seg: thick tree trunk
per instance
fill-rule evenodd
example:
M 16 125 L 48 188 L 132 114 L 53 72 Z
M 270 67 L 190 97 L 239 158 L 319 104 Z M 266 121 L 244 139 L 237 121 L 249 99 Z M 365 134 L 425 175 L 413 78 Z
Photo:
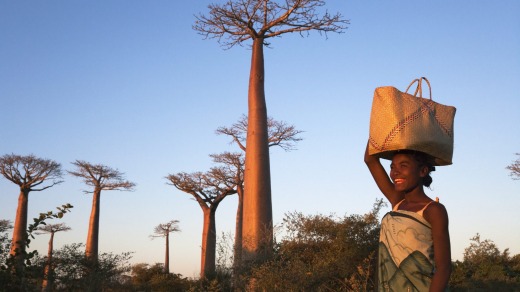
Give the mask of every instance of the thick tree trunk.
M 53 277 L 52 264 L 53 248 L 53 244 L 54 232 L 50 232 L 50 238 L 48 248 L 48 255 L 46 265 L 44 271 L 44 275 L 42 285 L 42 291 L 53 291 Z
M 165 255 L 164 272 L 167 274 L 169 274 L 169 233 L 170 232 L 166 233 L 166 246 Z
M 87 291 L 101 291 L 101 282 L 100 275 L 98 275 L 98 253 L 99 231 L 100 209 L 100 196 L 101 190 L 96 188 L 94 191 L 93 196 L 92 208 L 89 223 L 89 228 L 88 233 L 85 253 L 87 262 L 88 274 L 88 280 L 89 286 Z
M 19 196 L 18 200 L 18 204 L 14 226 L 10 254 L 15 256 L 16 264 L 16 269 L 23 269 L 23 261 L 25 257 L 25 247 L 27 236 L 26 230 L 27 226 L 28 201 L 29 191 L 21 190 Z
M 243 260 L 260 262 L 270 257 L 273 238 L 270 169 L 268 138 L 267 113 L 264 89 L 264 74 L 263 39 L 254 39 L 253 45 L 248 97 L 248 122 L 244 185 L 245 189 L 244 197 L 243 216 Z
M 201 262 L 201 269 L 200 278 L 202 279 L 213 276 L 215 272 L 216 248 L 216 233 L 215 214 L 216 208 L 203 208 L 204 217 L 202 239 Z
M 12 271 L 16 278 L 20 279 L 19 285 L 20 291 L 24 291 L 27 289 L 25 275 L 25 269 L 24 260 L 26 257 L 27 225 L 28 201 L 29 191 L 21 188 L 18 201 L 18 204 L 15 221 L 13 232 L 10 254 L 14 257 L 14 265 Z
M 92 207 L 89 224 L 89 228 L 88 233 L 86 247 L 86 252 L 85 252 L 87 260 L 91 262 L 91 264 L 97 264 L 98 254 L 99 228 L 100 210 L 100 196 L 101 190 L 95 190 L 93 194 L 93 198 Z

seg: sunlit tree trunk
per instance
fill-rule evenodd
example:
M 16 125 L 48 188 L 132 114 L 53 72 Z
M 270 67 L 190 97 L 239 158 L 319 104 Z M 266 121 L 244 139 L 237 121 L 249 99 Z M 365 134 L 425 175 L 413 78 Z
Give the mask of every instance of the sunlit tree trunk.
M 48 246 L 48 255 L 46 265 L 44 271 L 44 276 L 42 284 L 42 291 L 53 291 L 53 275 L 52 264 L 53 250 L 53 246 L 54 232 L 50 232 L 50 238 Z
M 201 279 L 213 276 L 215 272 L 216 248 L 216 235 L 215 214 L 216 208 L 203 208 L 204 217 L 202 239 L 201 262 L 201 271 L 200 275 Z
M 93 197 L 92 208 L 89 223 L 89 227 L 86 246 L 86 252 L 85 252 L 87 259 L 91 264 L 97 264 L 98 254 L 99 231 L 100 209 L 100 196 L 101 190 L 94 190 Z
M 16 262 L 16 269 L 23 269 L 23 261 L 25 257 L 25 248 L 27 233 L 26 234 L 27 224 L 28 202 L 29 192 L 22 189 L 19 194 L 17 211 L 13 230 L 12 243 L 10 253 L 11 255 L 15 256 Z
M 243 261 L 251 260 L 262 261 L 269 257 L 273 240 L 272 225 L 272 211 L 268 136 L 267 113 L 264 89 L 264 72 L 263 39 L 255 38 L 253 44 L 251 67 L 249 83 L 248 102 L 248 117 L 247 146 L 245 164 L 244 185 L 245 189 L 243 211 Z
M 17 278 L 20 279 L 20 290 L 22 291 L 26 289 L 27 282 L 25 276 L 25 268 L 24 261 L 26 257 L 27 228 L 28 208 L 29 191 L 22 188 L 19 195 L 15 222 L 13 230 L 13 234 L 11 248 L 10 253 L 15 259 L 14 266 L 12 271 Z
M 87 262 L 88 274 L 89 280 L 89 291 L 99 291 L 101 287 L 101 284 L 98 273 L 98 254 L 99 232 L 100 210 L 100 197 L 101 189 L 95 189 L 93 193 L 92 209 L 89 221 L 89 227 L 86 245 L 85 254 Z
M 243 210 L 243 190 L 239 187 L 237 187 L 238 202 L 236 218 L 235 232 L 234 255 L 234 268 L 236 272 L 240 267 L 242 255 L 242 242 L 243 242 L 242 238 Z

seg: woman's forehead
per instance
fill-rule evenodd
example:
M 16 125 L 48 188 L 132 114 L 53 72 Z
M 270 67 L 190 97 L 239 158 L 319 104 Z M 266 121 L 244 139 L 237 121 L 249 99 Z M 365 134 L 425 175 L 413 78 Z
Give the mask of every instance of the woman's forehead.
M 401 153 L 397 153 L 393 156 L 392 161 L 392 163 L 396 163 L 408 161 L 414 161 L 414 160 L 411 154 Z

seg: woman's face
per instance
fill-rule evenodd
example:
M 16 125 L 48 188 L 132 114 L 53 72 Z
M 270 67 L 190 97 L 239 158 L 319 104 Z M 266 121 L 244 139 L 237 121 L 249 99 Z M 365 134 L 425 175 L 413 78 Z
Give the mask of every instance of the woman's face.
M 397 154 L 393 157 L 390 169 L 390 177 L 394 183 L 395 191 L 408 192 L 414 189 L 418 186 L 422 186 L 422 179 L 427 173 L 427 167 L 420 167 L 417 161 L 409 154 Z

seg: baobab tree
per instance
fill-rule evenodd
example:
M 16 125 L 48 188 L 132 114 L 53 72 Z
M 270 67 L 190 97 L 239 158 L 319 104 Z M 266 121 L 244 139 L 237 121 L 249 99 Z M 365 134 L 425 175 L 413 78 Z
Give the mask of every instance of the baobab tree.
M 97 264 L 98 256 L 100 205 L 100 201 L 101 191 L 113 190 L 126 191 L 131 191 L 135 188 L 135 183 L 128 181 L 124 179 L 124 174 L 116 169 L 113 169 L 107 166 L 99 164 L 92 164 L 81 160 L 77 160 L 71 163 L 76 167 L 76 171 L 68 171 L 69 174 L 82 179 L 85 184 L 93 188 L 92 190 L 85 190 L 84 193 L 93 193 L 93 199 L 91 213 L 89 221 L 89 226 L 85 254 L 87 259 L 91 265 Z
M 242 246 L 242 228 L 243 212 L 243 200 L 244 188 L 243 184 L 244 178 L 244 155 L 240 153 L 225 152 L 220 154 L 214 154 L 210 155 L 215 163 L 218 163 L 222 165 L 230 175 L 234 173 L 234 183 L 236 186 L 236 191 L 238 198 L 238 203 L 236 216 L 235 235 L 234 250 L 233 263 L 235 272 L 238 272 L 240 267 Z
M 0 233 L 6 232 L 7 231 L 13 228 L 12 224 L 10 220 L 2 219 L 0 219 Z
M 291 33 L 298 33 L 303 36 L 308 35 L 310 31 L 316 31 L 326 36 L 328 32 L 341 33 L 346 29 L 348 22 L 339 13 L 332 15 L 326 11 L 319 13 L 325 4 L 324 0 L 287 0 L 283 1 L 263 0 L 231 0 L 223 4 L 209 4 L 209 16 L 198 14 L 193 29 L 206 38 L 216 38 L 223 47 L 230 48 L 250 40 L 252 41 L 252 53 L 248 94 L 248 112 L 247 147 L 245 162 L 243 238 L 243 251 L 248 260 L 261 261 L 270 256 L 273 239 L 273 232 L 270 169 L 268 143 L 267 109 L 265 99 L 264 83 L 265 75 L 263 46 L 269 46 L 268 39 Z
M 236 271 L 239 268 L 241 260 L 242 246 L 243 204 L 244 185 L 243 181 L 244 163 L 243 156 L 239 153 L 224 153 L 217 155 L 212 155 L 214 161 L 228 165 L 232 171 L 236 172 L 236 177 L 238 201 L 236 220 L 234 252 L 234 265 Z M 278 146 L 286 151 L 295 150 L 295 144 L 303 139 L 299 135 L 304 132 L 296 129 L 294 125 L 290 125 L 283 121 L 276 120 L 268 116 L 268 147 Z M 246 141 L 248 122 L 247 115 L 243 115 L 238 121 L 229 127 L 219 127 L 216 131 L 216 135 L 225 135 L 233 138 L 231 143 L 235 143 L 242 151 L 246 152 Z
M 47 260 L 45 266 L 44 271 L 44 275 L 42 285 L 42 291 L 54 291 L 54 280 L 53 261 L 53 247 L 54 237 L 55 233 L 60 232 L 66 232 L 72 229 L 64 223 L 58 223 L 56 224 L 50 224 L 39 226 L 37 230 L 36 234 L 50 234 L 50 239 L 49 239 Z
M 154 229 L 154 234 L 150 236 L 153 239 L 159 237 L 164 237 L 166 240 L 165 254 L 164 273 L 169 274 L 169 234 L 173 232 L 179 232 L 180 230 L 178 226 L 179 220 L 172 220 L 166 223 L 157 225 Z
M 517 160 L 513 162 L 508 166 L 505 168 L 508 169 L 510 172 L 510 176 L 515 180 L 520 180 L 520 158 L 517 159 Z M 520 156 L 520 153 L 516 153 L 517 156 Z
M 53 160 L 38 158 L 33 155 L 23 156 L 12 154 L 0 156 L 0 173 L 8 180 L 18 185 L 20 190 L 16 215 L 14 224 L 11 249 L 9 254 L 14 255 L 17 269 L 23 269 L 23 260 L 26 253 L 25 249 L 27 240 L 27 222 L 29 193 L 35 191 L 42 191 L 61 183 L 62 174 L 61 165 Z
M 204 217 L 203 222 L 202 242 L 201 251 L 201 270 L 200 275 L 201 279 L 213 276 L 215 272 L 216 246 L 216 228 L 215 215 L 218 207 L 222 200 L 229 195 L 236 193 L 236 186 L 233 173 L 228 172 L 226 168 L 222 167 L 213 167 L 207 172 L 202 172 L 169 174 L 166 178 L 169 184 L 190 195 L 197 201 L 203 212 Z

